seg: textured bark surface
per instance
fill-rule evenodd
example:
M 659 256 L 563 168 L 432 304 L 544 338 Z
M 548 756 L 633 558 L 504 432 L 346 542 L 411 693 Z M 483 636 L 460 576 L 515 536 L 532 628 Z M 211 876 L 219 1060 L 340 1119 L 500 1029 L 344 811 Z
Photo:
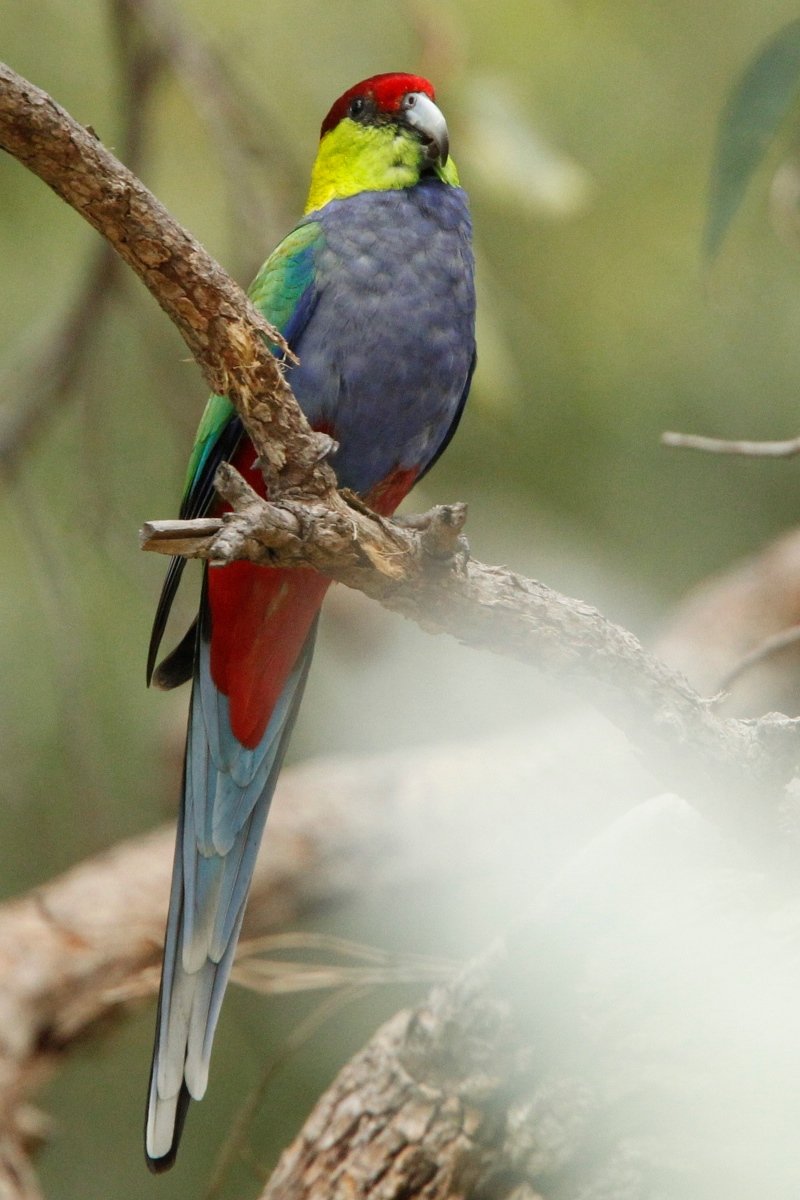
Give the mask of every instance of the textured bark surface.
M 645 649 L 632 633 L 609 621 L 593 607 L 502 567 L 487 566 L 471 558 L 460 536 L 465 515 L 463 505 L 441 506 L 405 524 L 383 519 L 335 494 L 332 503 L 264 502 L 225 464 L 219 474 L 218 487 L 236 511 L 220 522 L 152 522 L 141 531 L 145 548 L 193 555 L 222 563 L 243 557 L 266 565 L 311 566 L 375 599 L 433 633 L 448 633 L 466 644 L 522 660 L 566 682 L 590 700 L 630 737 L 667 785 L 689 794 L 710 814 L 746 835 L 771 836 L 784 787 L 800 770 L 800 723 L 777 713 L 752 722 L 718 717 L 713 702 L 701 698 L 682 677 Z
M 80 125 L 46 93 L 0 62 L 0 146 L 35 173 L 103 235 L 139 277 L 177 327 L 213 391 L 229 395 L 245 414 L 273 489 L 302 486 L 306 492 L 323 495 L 335 485 L 334 475 L 320 460 L 330 441 L 313 434 L 294 400 L 267 342 L 283 341 L 233 281 L 125 166 L 104 147 L 93 131 Z
M 369 1196 L 376 1200 L 395 1200 L 402 1196 L 433 1200 L 471 1193 L 481 1174 L 481 1160 L 493 1157 L 495 1128 L 485 1120 L 479 1106 L 453 1092 L 447 1092 L 416 1079 L 402 1064 L 412 1022 L 422 1016 L 400 1013 L 343 1069 L 334 1087 L 326 1093 L 303 1128 L 302 1134 L 283 1156 L 263 1195 L 263 1200 L 299 1200 L 312 1197 Z M 482 1045 L 488 1045 L 484 1031 Z

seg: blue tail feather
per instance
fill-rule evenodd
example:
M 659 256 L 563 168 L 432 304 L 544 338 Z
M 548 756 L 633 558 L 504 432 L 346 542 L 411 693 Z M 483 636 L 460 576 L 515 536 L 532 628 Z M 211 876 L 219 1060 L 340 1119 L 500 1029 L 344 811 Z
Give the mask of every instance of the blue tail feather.
M 301 699 L 313 651 L 315 623 L 258 746 L 251 751 L 239 745 L 230 728 L 227 699 L 218 694 L 210 675 L 210 650 L 200 620 L 184 771 L 183 803 L 178 828 L 146 1128 L 146 1155 L 152 1170 L 163 1170 L 173 1162 L 190 1097 L 199 1100 L 205 1090 L 213 1039 L 225 989 L 230 976 L 248 892 L 274 788 Z

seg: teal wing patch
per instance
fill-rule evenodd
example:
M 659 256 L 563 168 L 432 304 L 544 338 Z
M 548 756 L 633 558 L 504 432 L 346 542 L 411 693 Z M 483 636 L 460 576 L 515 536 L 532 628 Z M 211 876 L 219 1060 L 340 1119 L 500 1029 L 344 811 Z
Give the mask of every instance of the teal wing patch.
M 279 244 L 258 273 L 249 290 L 250 298 L 267 320 L 279 330 L 291 348 L 296 343 L 316 304 L 316 293 L 314 285 L 316 251 L 324 236 L 319 222 L 308 220 L 303 222 Z M 206 514 L 214 501 L 213 481 L 219 463 L 233 456 L 243 431 L 233 405 L 226 396 L 211 395 L 201 419 L 187 469 L 180 512 L 182 518 L 189 519 Z M 186 559 L 172 558 L 162 590 L 152 629 L 147 664 L 147 680 L 150 681 L 173 599 L 178 587 Z M 171 664 L 161 680 L 162 686 L 175 686 L 191 675 L 194 635 L 192 630 L 163 665 Z
M 293 315 L 297 307 L 301 307 L 303 297 L 314 280 L 314 254 L 324 234 L 318 221 L 307 221 L 296 228 L 272 252 L 249 287 L 247 294 L 261 313 L 287 337 L 288 326 L 293 323 Z
M 184 502 L 182 506 L 182 517 L 186 501 L 193 490 L 193 486 L 201 477 L 209 456 L 222 431 L 236 412 L 228 396 L 211 395 L 207 403 L 201 419 L 187 469 L 184 488 Z
M 308 319 L 309 305 L 313 305 L 313 287 L 316 253 L 324 235 L 319 222 L 309 221 L 300 225 L 279 244 L 258 273 L 249 290 L 250 298 L 266 319 L 276 327 L 291 345 Z
M 247 294 L 268 321 L 277 328 L 291 347 L 307 321 L 314 306 L 314 260 L 317 247 L 322 237 L 321 225 L 312 221 L 300 225 L 279 244 L 257 274 Z M 228 397 L 212 395 L 202 416 L 187 470 L 184 495 L 184 505 L 201 480 L 214 447 L 222 432 L 236 412 Z

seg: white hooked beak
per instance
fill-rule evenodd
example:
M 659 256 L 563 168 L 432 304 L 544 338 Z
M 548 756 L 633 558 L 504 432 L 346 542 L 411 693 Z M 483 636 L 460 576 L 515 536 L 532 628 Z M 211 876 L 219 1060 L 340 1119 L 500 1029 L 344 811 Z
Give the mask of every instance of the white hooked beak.
M 401 105 L 402 118 L 404 123 L 422 135 L 423 140 L 427 143 L 427 153 L 429 158 L 443 166 L 447 161 L 449 153 L 449 137 L 446 121 L 441 111 L 433 101 L 424 92 L 410 92 L 404 96 Z

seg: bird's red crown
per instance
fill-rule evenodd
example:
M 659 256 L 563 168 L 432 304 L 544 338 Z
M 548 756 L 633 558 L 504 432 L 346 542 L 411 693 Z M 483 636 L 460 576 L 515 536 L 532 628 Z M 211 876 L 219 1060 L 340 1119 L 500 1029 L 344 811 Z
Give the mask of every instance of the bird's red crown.
M 334 103 L 322 124 L 320 135 L 321 137 L 336 126 L 349 112 L 351 103 L 358 98 L 368 99 L 374 102 L 379 112 L 390 115 L 399 111 L 402 99 L 408 92 L 422 92 L 432 100 L 436 100 L 433 87 L 429 81 L 422 77 L 403 73 L 386 73 L 373 76 L 355 85 L 343 93 Z

